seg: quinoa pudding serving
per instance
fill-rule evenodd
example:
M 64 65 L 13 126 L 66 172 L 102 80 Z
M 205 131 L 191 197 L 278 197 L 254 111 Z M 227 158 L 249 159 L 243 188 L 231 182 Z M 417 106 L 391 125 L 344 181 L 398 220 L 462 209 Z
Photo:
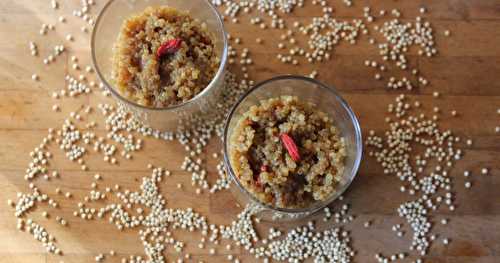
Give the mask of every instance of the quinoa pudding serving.
M 113 51 L 113 70 L 112 75 L 119 92 L 128 99 L 140 105 L 159 108 L 173 106 L 190 100 L 207 87 L 215 75 L 219 66 L 220 60 L 216 53 L 214 37 L 205 24 L 193 18 L 187 13 L 165 6 L 160 7 L 148 7 L 142 13 L 129 17 L 123 24 Z
M 242 186 L 260 201 L 265 204 L 281 208 L 305 208 L 318 201 L 325 201 L 334 193 L 343 173 L 346 154 L 345 143 L 333 121 L 327 114 L 318 110 L 314 104 L 304 102 L 293 96 L 282 96 L 260 101 L 259 105 L 253 105 L 245 112 L 237 123 L 230 139 L 229 157 L 235 174 Z

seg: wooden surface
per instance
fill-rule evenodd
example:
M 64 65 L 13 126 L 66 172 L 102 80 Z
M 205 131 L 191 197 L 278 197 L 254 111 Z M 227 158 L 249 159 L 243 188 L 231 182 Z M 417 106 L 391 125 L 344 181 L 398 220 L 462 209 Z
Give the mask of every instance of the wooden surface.
M 72 71 L 69 57 L 76 54 L 80 59 L 80 65 L 90 65 L 89 48 L 89 35 L 81 32 L 82 21 L 70 15 L 79 0 L 61 1 L 61 9 L 55 12 L 51 9 L 49 0 L 1 0 L 0 5 L 0 164 L 0 262 L 93 262 L 94 256 L 112 249 L 121 255 L 144 253 L 136 231 L 119 232 L 105 221 L 86 222 L 70 215 L 77 203 L 90 189 L 91 175 L 97 172 L 102 174 L 106 185 L 118 184 L 137 190 L 140 178 L 150 174 L 145 165 L 149 162 L 170 169 L 175 173 L 161 189 L 174 207 L 193 207 L 208 217 L 213 223 L 229 223 L 239 211 L 229 192 L 210 195 L 196 196 L 190 184 L 190 175 L 178 169 L 183 157 L 179 144 L 147 140 L 144 148 L 133 161 L 123 162 L 118 166 L 106 165 L 98 157 L 90 155 L 89 172 L 82 172 L 77 165 L 67 161 L 57 149 L 51 150 L 56 154 L 52 165 L 61 172 L 61 179 L 49 182 L 37 181 L 38 186 L 62 204 L 60 209 L 41 207 L 30 214 L 58 238 L 58 242 L 65 253 L 64 257 L 47 255 L 41 245 L 28 234 L 16 231 L 16 219 L 4 200 L 15 199 L 17 191 L 28 191 L 28 186 L 23 176 L 30 159 L 28 153 L 40 143 L 50 127 L 59 128 L 65 118 L 82 104 L 96 105 L 103 97 L 96 93 L 76 99 L 52 100 L 51 92 L 63 88 L 65 74 Z M 440 53 L 435 59 L 422 59 L 413 56 L 411 61 L 429 80 L 432 85 L 411 91 L 431 111 L 433 105 L 439 106 L 447 117 L 452 109 L 459 111 L 459 118 L 443 117 L 442 126 L 452 128 L 456 133 L 474 141 L 473 146 L 467 149 L 465 157 L 453 170 L 457 174 L 465 169 L 473 171 L 473 188 L 465 190 L 463 177 L 458 175 L 455 181 L 458 206 L 456 212 L 439 211 L 432 221 L 437 221 L 444 216 L 450 219 L 449 225 L 435 224 L 434 232 L 452 239 L 451 245 L 445 247 L 438 242 L 431 246 L 427 262 L 463 263 L 468 262 L 495 263 L 500 261 L 500 136 L 494 133 L 494 127 L 500 125 L 500 115 L 495 113 L 500 103 L 500 0 L 374 1 L 354 1 L 354 7 L 348 9 L 339 1 L 333 2 L 337 16 L 343 18 L 362 17 L 362 7 L 369 4 L 373 8 L 400 9 L 406 19 L 415 17 L 421 4 L 430 10 L 426 16 L 433 24 Z M 384 118 L 387 105 L 400 92 L 386 92 L 384 81 L 374 81 L 373 70 L 362 65 L 365 59 L 379 59 L 376 48 L 368 44 L 366 36 L 356 45 L 340 45 L 328 63 L 295 67 L 278 63 L 275 58 L 279 34 L 264 35 L 257 27 L 249 25 L 247 16 L 238 24 L 228 23 L 227 27 L 230 33 L 242 38 L 243 42 L 239 47 L 248 47 L 256 64 L 250 72 L 253 79 L 260 80 L 279 74 L 291 73 L 308 74 L 314 69 L 318 70 L 320 80 L 336 86 L 350 103 L 358 116 L 364 131 L 386 129 Z M 373 159 L 364 157 L 360 173 L 345 197 L 357 218 L 346 228 L 351 230 L 353 248 L 358 252 L 354 262 L 374 262 L 374 254 L 379 252 L 389 253 L 408 250 L 411 234 L 399 239 L 390 229 L 395 222 L 403 223 L 394 210 L 409 197 L 400 192 L 397 178 L 383 175 L 380 167 Z M 194 259 L 203 259 L 207 262 L 224 262 L 227 251 L 221 247 L 216 256 L 209 256 L 207 249 L 198 249 L 195 235 L 182 234 Z M 44 66 L 40 60 L 57 43 L 64 43 L 70 50 L 49 66 Z M 291 16 L 295 19 L 307 21 L 311 15 L 319 12 L 319 8 L 308 6 Z M 46 36 L 40 36 L 38 32 L 42 23 L 57 24 L 57 28 Z M 42 57 L 29 56 L 28 40 L 37 41 Z M 254 262 L 253 258 L 242 250 L 233 250 L 233 254 L 245 262 Z M 75 197 L 68 199 L 53 194 L 56 187 L 72 192 Z M 69 220 L 69 227 L 61 227 L 54 219 L 58 214 Z M 215 140 L 206 155 L 210 164 L 215 163 L 210 154 L 219 150 Z M 481 167 L 490 167 L 491 175 L 484 178 L 478 175 Z M 56 23 L 58 17 L 63 14 L 70 20 L 67 24 Z M 55 113 L 50 109 L 55 102 L 62 107 L 62 113 Z M 76 41 L 69 43 L 63 39 L 71 31 Z M 41 76 L 41 82 L 32 82 L 31 75 L 36 72 Z M 452 30 L 452 37 L 446 39 L 441 32 L 446 29 Z M 254 40 L 257 35 L 264 39 L 264 46 L 257 45 Z M 434 90 L 443 94 L 439 100 L 431 98 Z M 365 229 L 362 224 L 367 220 L 373 220 L 372 227 Z M 91 115 L 102 126 L 103 119 L 99 114 Z M 181 181 L 186 186 L 181 192 L 174 186 Z M 210 165 L 210 178 L 215 178 L 215 165 Z M 52 215 L 44 220 L 41 214 L 45 209 Z M 169 249 L 168 253 L 175 260 L 178 256 Z M 119 256 L 107 262 L 118 262 Z M 98 8 L 105 2 L 98 0 Z

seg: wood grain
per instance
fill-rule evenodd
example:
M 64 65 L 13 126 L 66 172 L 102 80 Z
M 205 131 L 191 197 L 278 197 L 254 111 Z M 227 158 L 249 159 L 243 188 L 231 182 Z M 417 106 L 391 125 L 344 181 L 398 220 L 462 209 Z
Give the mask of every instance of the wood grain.
M 452 129 L 456 134 L 473 139 L 473 145 L 467 148 L 465 157 L 454 169 L 458 208 L 455 212 L 439 211 L 430 219 L 437 223 L 443 217 L 451 219 L 448 225 L 435 224 L 435 232 L 452 240 L 447 248 L 437 241 L 433 244 L 425 262 L 446 263 L 497 263 L 500 253 L 500 136 L 494 133 L 494 127 L 500 125 L 500 116 L 495 112 L 500 106 L 500 3 L 496 0 L 434 0 L 404 1 L 382 0 L 354 0 L 354 6 L 348 9 L 339 1 L 330 1 L 335 8 L 336 16 L 343 19 L 362 18 L 362 8 L 369 4 L 375 12 L 397 8 L 403 12 L 403 20 L 412 21 L 423 5 L 430 11 L 423 16 L 432 22 L 440 54 L 434 59 L 419 58 L 413 50 L 409 62 L 432 83 L 426 87 L 419 86 L 407 93 L 424 104 L 424 111 L 431 112 L 434 105 L 441 107 L 442 127 Z M 59 1 L 62 7 L 54 12 L 50 7 L 50 1 L 4 0 L 0 2 L 0 156 L 0 200 L 15 199 L 16 192 L 29 190 L 22 176 L 30 160 L 28 154 L 47 133 L 47 128 L 58 128 L 71 111 L 75 111 L 82 105 L 112 101 L 95 93 L 77 98 L 52 99 L 50 94 L 63 88 L 65 74 L 79 75 L 71 69 L 70 55 L 78 56 L 83 67 L 90 64 L 89 35 L 81 32 L 82 21 L 70 15 L 80 0 Z M 103 162 L 101 155 L 91 154 L 86 161 L 92 169 L 84 173 L 79 166 L 66 160 L 61 152 L 51 145 L 54 155 L 50 168 L 61 172 L 61 179 L 39 180 L 37 185 L 61 204 L 61 208 L 55 209 L 42 206 L 30 215 L 56 236 L 65 256 L 47 255 L 41 245 L 29 235 L 17 231 L 12 209 L 0 201 L 0 263 L 37 262 L 57 263 L 62 260 L 67 263 L 92 262 L 97 254 L 113 250 L 119 254 L 108 258 L 106 262 L 119 262 L 121 256 L 144 253 L 135 230 L 120 232 L 105 221 L 86 222 L 74 217 L 71 213 L 81 198 L 89 193 L 93 174 L 100 173 L 104 178 L 101 187 L 119 184 L 124 188 L 137 189 L 142 177 L 149 175 L 148 162 L 169 169 L 174 173 L 160 186 L 171 207 L 191 207 L 208 216 L 210 222 L 227 224 L 240 211 L 229 191 L 214 195 L 203 194 L 198 196 L 190 185 L 190 174 L 179 170 L 183 157 L 180 144 L 147 139 L 143 150 L 134 156 L 132 161 L 113 166 Z M 356 45 L 342 44 L 336 47 L 332 59 L 321 64 L 311 65 L 302 61 L 299 66 L 283 65 L 276 60 L 280 31 L 268 29 L 265 33 L 249 23 L 249 16 L 242 16 L 239 24 L 226 23 L 228 31 L 243 40 L 236 48 L 248 47 L 255 63 L 250 72 L 251 78 L 260 81 L 279 74 L 308 74 L 314 69 L 319 72 L 319 79 L 337 88 L 353 107 L 365 132 L 372 129 L 380 133 L 387 127 L 384 121 L 387 105 L 401 92 L 385 90 L 385 80 L 375 81 L 374 70 L 363 65 L 365 60 L 379 59 L 377 49 L 368 43 L 368 36 L 362 36 Z M 357 219 L 346 227 L 352 235 L 352 245 L 357 252 L 354 262 L 374 262 L 374 254 L 382 251 L 388 254 L 407 249 L 411 238 L 409 228 L 401 239 L 390 230 L 393 224 L 402 222 L 395 212 L 397 206 L 409 198 L 399 191 L 399 182 L 395 177 L 386 176 L 372 158 L 364 158 L 358 177 L 346 194 L 346 202 L 350 203 Z M 254 258 L 246 252 L 236 248 L 227 252 L 223 245 L 218 247 L 216 255 L 208 255 L 208 249 L 197 248 L 199 236 L 180 232 L 175 235 L 188 243 L 187 250 L 192 256 L 192 261 L 223 262 L 229 252 L 245 262 L 255 262 Z M 306 7 L 287 17 L 291 21 L 308 21 L 321 9 L 306 2 Z M 49 66 L 44 66 L 41 59 L 51 52 L 53 45 L 64 43 L 70 49 Z M 218 141 L 214 140 L 203 157 L 209 164 L 209 181 L 216 178 L 215 160 L 210 155 L 220 150 Z M 465 189 L 461 170 L 472 170 L 472 189 Z M 38 32 L 42 23 L 53 23 L 58 28 L 41 37 Z M 28 40 L 39 43 L 39 58 L 29 55 Z M 97 133 L 104 135 L 103 118 L 95 112 L 89 118 L 98 122 Z M 56 186 L 74 194 L 69 199 L 55 193 Z M 69 227 L 63 227 L 55 222 L 55 215 L 68 219 Z M 490 176 L 478 175 L 482 166 L 490 168 Z M 181 257 L 169 248 L 166 255 L 173 260 Z M 60 14 L 69 19 L 67 25 L 56 22 Z M 69 44 L 64 38 L 71 31 L 76 41 Z M 34 72 L 41 76 L 41 82 L 32 82 L 31 76 Z M 63 110 L 55 114 L 50 108 L 57 103 Z M 277 223 L 262 223 L 258 229 L 264 230 Z M 391 68 L 391 76 L 403 76 L 403 72 Z M 372 228 L 364 228 L 363 224 L 367 219 L 373 222 Z M 441 92 L 441 99 L 432 98 L 433 91 Z M 255 43 L 256 36 L 263 38 L 264 45 Z M 93 11 L 94 15 L 105 1 L 101 0 Z M 442 36 L 445 29 L 451 30 L 451 37 Z M 41 216 L 42 210 L 50 213 L 48 220 Z M 458 117 L 450 117 L 452 109 L 458 111 Z M 332 227 L 330 223 L 320 223 L 320 228 Z M 179 182 L 185 186 L 182 191 L 176 188 Z M 296 222 L 287 227 L 304 223 Z

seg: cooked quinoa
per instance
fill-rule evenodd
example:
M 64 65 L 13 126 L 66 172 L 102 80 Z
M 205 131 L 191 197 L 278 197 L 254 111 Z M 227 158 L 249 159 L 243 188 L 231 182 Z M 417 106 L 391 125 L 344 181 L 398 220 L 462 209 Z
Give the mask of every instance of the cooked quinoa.
M 251 106 L 249 110 L 243 114 L 238 122 L 230 139 L 230 158 L 233 169 L 242 185 L 259 200 L 263 203 L 282 208 L 302 208 L 310 206 L 313 202 L 325 200 L 333 194 L 343 173 L 346 154 L 345 144 L 331 118 L 326 114 L 318 110 L 314 104 L 300 101 L 297 97 L 289 96 L 282 96 L 275 98 L 260 101 L 259 105 Z M 293 157 L 283 141 L 283 134 L 292 139 L 300 155 L 300 160 L 294 161 Z
M 114 49 L 113 66 L 113 78 L 120 93 L 130 100 L 142 105 L 161 108 L 182 103 L 191 99 L 203 90 L 210 82 L 216 73 L 219 66 L 220 60 L 216 53 L 214 37 L 208 30 L 205 24 L 193 18 L 188 14 L 169 7 L 148 7 L 140 14 L 132 16 L 124 21 Z M 166 43 L 178 39 L 180 44 L 176 51 L 160 57 L 156 55 L 159 48 Z

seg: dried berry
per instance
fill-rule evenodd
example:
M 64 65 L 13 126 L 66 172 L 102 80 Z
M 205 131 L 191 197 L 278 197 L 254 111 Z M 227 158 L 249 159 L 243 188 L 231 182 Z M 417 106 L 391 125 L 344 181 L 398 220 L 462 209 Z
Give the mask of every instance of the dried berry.
M 281 141 L 283 145 L 286 149 L 288 153 L 295 162 L 301 161 L 300 160 L 300 156 L 298 148 L 291 136 L 290 136 L 286 133 L 282 133 L 280 136 Z
M 165 42 L 158 48 L 157 53 L 157 58 L 159 59 L 165 55 L 169 54 L 173 54 L 179 50 L 181 46 L 182 41 L 180 38 L 176 38 L 176 39 L 169 40 Z

